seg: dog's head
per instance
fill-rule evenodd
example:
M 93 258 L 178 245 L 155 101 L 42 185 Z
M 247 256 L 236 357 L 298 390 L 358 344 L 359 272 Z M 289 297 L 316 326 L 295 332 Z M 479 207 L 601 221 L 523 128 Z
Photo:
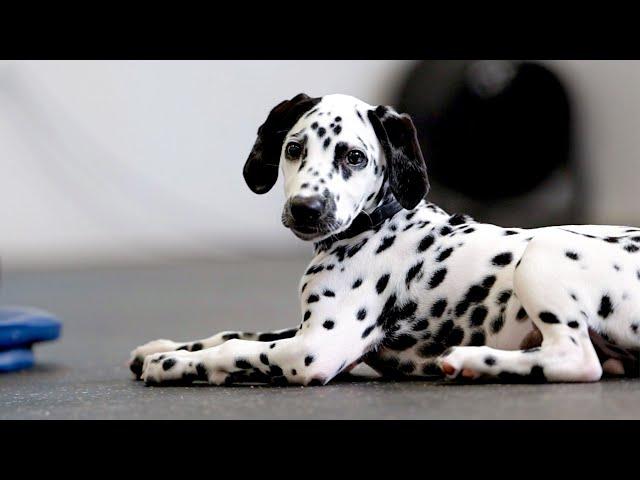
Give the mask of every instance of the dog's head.
M 258 137 L 244 167 L 244 178 L 252 191 L 259 194 L 267 193 L 276 182 L 279 168 L 283 171 L 286 200 L 282 216 L 283 224 L 301 239 L 317 241 L 345 230 L 362 210 L 369 213 L 379 204 L 388 187 L 401 205 L 411 210 L 426 196 L 429 187 L 425 163 L 417 141 L 415 128 L 409 116 L 397 113 L 389 107 L 369 105 L 353 97 L 344 95 L 330 95 L 319 98 L 312 98 L 302 93 L 290 99 L 283 101 L 272 110 L 258 131 Z

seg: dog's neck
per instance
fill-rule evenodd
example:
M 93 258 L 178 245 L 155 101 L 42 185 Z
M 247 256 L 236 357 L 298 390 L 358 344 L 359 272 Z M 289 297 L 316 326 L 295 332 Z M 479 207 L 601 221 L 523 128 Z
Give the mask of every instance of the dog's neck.
M 334 242 L 351 238 L 359 234 L 368 230 L 372 230 L 384 223 L 387 219 L 391 218 L 403 209 L 391 191 L 387 183 L 385 182 L 374 199 L 371 206 L 359 213 L 348 228 L 342 232 L 314 243 L 314 249 L 316 254 L 329 249 Z

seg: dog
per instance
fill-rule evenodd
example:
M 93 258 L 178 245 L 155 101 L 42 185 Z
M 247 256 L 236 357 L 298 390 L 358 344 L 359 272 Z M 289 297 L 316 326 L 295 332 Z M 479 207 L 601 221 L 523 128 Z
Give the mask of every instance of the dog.
M 261 125 L 242 174 L 251 191 L 263 195 L 272 188 L 282 170 L 286 198 L 281 223 L 302 240 L 313 242 L 315 254 L 299 284 L 301 315 L 298 327 L 266 333 L 224 332 L 192 343 L 155 340 L 132 351 L 129 368 L 149 385 L 199 380 L 218 385 L 247 381 L 275 384 L 322 385 L 363 362 L 388 378 L 436 377 L 445 379 L 541 382 L 595 382 L 606 372 L 615 375 L 637 374 L 637 351 L 640 346 L 640 228 L 618 226 L 571 225 L 530 229 L 508 228 L 477 222 L 465 214 L 449 214 L 426 200 L 429 187 L 426 165 L 411 118 L 387 106 L 372 106 L 349 95 L 331 95 L 314 98 L 302 93 L 275 106 Z

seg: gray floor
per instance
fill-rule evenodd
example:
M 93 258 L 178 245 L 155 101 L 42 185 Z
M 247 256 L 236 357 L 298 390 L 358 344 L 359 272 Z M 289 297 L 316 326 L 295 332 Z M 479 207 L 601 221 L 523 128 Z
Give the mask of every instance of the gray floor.
M 155 338 L 189 339 L 202 337 L 223 329 L 281 328 L 295 324 L 298 317 L 295 287 L 306 262 L 301 260 L 248 263 L 189 262 L 177 265 L 130 268 L 98 268 L 90 270 L 8 273 L 3 276 L 0 304 L 36 305 L 51 310 L 65 320 L 62 340 L 37 347 L 38 366 L 30 371 L 0 376 L 0 419 L 400 419 L 640 419 L 640 381 L 607 381 L 596 384 L 516 385 L 456 385 L 421 382 L 392 383 L 376 381 L 343 382 L 315 388 L 250 386 L 232 387 L 148 387 L 132 380 L 125 364 L 130 350 L 136 345 Z

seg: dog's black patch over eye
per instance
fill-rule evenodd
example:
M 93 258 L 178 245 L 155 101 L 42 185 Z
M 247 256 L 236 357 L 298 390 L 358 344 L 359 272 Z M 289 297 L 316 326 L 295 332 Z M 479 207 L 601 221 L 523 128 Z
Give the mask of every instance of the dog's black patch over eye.
M 288 158 L 292 160 L 298 159 L 302 155 L 303 149 L 302 145 L 296 142 L 289 142 L 285 148 L 285 153 Z

